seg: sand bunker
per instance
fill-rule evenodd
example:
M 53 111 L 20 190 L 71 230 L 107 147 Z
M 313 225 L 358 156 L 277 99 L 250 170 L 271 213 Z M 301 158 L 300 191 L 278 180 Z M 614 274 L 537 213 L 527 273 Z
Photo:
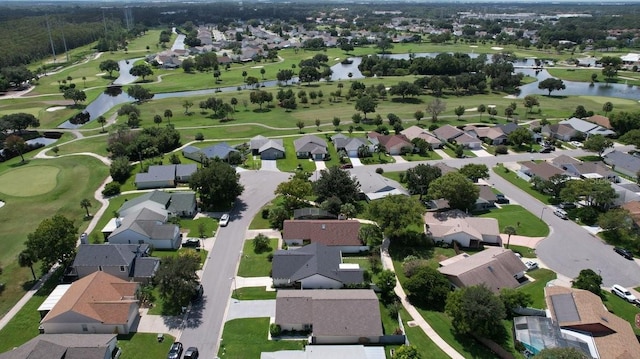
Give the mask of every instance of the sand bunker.
M 251 67 L 251 69 L 260 69 L 264 67 L 265 66 L 255 66 Z
M 474 48 L 478 48 L 478 46 L 476 45 L 471 45 L 468 47 Z
M 66 106 L 53 106 L 55 107 L 50 107 L 45 110 L 48 112 L 52 112 L 60 110 L 66 109 Z
M 5 204 L 5 202 L 1 201 L 0 202 L 0 208 L 2 208 Z
M 493 50 L 499 51 L 504 49 L 501 47 L 491 47 L 492 51 Z
M 97 76 L 98 77 L 106 75 L 106 73 L 102 72 L 104 73 L 99 73 L 94 76 Z

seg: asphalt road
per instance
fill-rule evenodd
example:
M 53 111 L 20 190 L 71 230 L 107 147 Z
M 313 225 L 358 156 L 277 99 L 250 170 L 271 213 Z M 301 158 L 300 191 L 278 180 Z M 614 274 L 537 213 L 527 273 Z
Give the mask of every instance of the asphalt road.
M 227 227 L 221 227 L 218 231 L 215 244 L 207 259 L 202 276 L 202 281 L 204 293 L 202 302 L 190 311 L 186 325 L 179 340 L 183 343 L 184 347 L 195 346 L 199 348 L 201 358 L 212 358 L 216 357 L 233 284 L 233 277 L 235 276 L 245 238 L 245 234 L 252 220 L 262 206 L 269 202 L 274 196 L 273 192 L 278 184 L 287 180 L 290 174 L 270 171 L 243 171 L 241 175 L 241 182 L 245 187 L 244 193 L 240 196 L 230 215 L 230 221 Z

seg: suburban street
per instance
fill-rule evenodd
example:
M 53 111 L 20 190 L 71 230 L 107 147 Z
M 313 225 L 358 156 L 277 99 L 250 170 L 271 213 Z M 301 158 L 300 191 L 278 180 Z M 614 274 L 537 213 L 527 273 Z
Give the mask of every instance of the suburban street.
M 228 226 L 219 229 L 213 249 L 209 254 L 202 276 L 204 291 L 203 301 L 191 310 L 180 340 L 186 346 L 198 346 L 203 357 L 213 358 L 217 355 L 235 275 L 246 233 L 251 221 L 263 205 L 274 198 L 274 191 L 278 184 L 288 179 L 291 174 L 272 171 L 241 171 L 241 181 L 246 189 L 231 212 L 231 220 Z M 590 268 L 602 275 L 605 287 L 616 283 L 630 287 L 640 284 L 640 266 L 618 255 L 599 239 L 572 221 L 563 220 L 553 215 L 553 208 L 542 203 L 492 172 L 489 182 L 514 202 L 523 206 L 551 227 L 550 235 L 540 243 L 536 250 L 539 257 L 548 267 L 562 275 L 573 278 L 583 269 Z M 484 157 L 441 160 L 454 168 L 470 163 L 482 163 L 491 168 L 499 163 L 553 158 L 559 154 L 524 153 L 495 157 Z M 408 162 L 381 165 L 357 166 L 349 170 L 354 175 L 374 172 L 379 167 L 387 171 L 402 171 L 415 166 L 421 162 Z M 579 149 L 560 152 L 572 156 L 585 156 L 588 152 Z

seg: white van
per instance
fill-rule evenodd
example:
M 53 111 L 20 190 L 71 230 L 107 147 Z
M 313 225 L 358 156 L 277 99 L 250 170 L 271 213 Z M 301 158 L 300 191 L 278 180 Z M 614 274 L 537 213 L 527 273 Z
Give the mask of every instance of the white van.
M 562 209 L 558 208 L 554 210 L 554 214 L 560 218 L 566 220 L 568 219 L 567 213 Z

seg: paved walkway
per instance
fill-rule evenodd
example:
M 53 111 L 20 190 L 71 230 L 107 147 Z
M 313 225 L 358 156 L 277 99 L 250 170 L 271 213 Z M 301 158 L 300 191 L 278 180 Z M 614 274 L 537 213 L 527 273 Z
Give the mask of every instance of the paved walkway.
M 412 304 L 407 301 L 406 297 L 407 297 L 400 283 L 396 278 L 397 282 L 395 288 L 395 292 L 401 300 L 403 306 L 411 316 L 413 320 L 434 343 L 445 353 L 450 357 L 456 359 L 463 359 L 465 358 L 439 336 L 437 332 L 428 324 Z M 393 262 L 388 252 L 389 240 L 386 238 L 382 245 L 381 258 L 384 269 L 394 271 Z
M 394 155 L 392 156 L 391 156 L 395 161 L 397 163 L 407 163 L 407 161 L 399 155 Z
M 275 291 L 275 288 L 272 287 L 273 282 L 271 277 L 244 277 L 236 276 L 235 281 L 234 288 L 255 287 L 265 287 L 266 291 Z
M 326 169 L 326 162 L 323 160 L 317 160 L 316 162 L 315 160 L 316 171 L 320 171 Z
M 268 317 L 272 318 L 275 317 L 276 307 L 276 300 L 247 300 L 243 301 L 232 299 L 229 306 L 225 321 L 229 321 L 234 319 L 247 318 L 257 318 Z
M 440 149 L 434 149 L 434 152 L 441 156 L 443 160 L 444 159 L 450 159 L 451 157 L 444 151 Z

